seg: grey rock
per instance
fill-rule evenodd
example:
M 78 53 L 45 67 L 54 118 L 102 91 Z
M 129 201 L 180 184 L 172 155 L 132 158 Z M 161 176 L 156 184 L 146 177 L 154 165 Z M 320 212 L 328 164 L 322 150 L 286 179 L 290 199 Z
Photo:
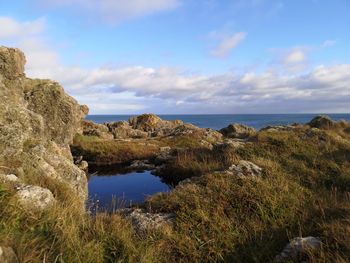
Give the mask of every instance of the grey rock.
M 243 160 L 242 160 L 236 165 L 232 165 L 228 170 L 229 173 L 232 173 L 242 177 L 260 177 L 262 174 L 262 168 L 251 162 Z
M 173 225 L 175 221 L 175 214 L 171 213 L 151 213 L 144 211 L 146 210 L 141 209 L 125 208 L 127 209 L 122 209 L 118 210 L 118 212 L 132 223 L 132 224 L 138 232 L 142 232 L 148 229 L 156 229 L 161 227 L 165 225 Z
M 152 170 L 156 167 L 154 165 L 149 163 L 149 161 L 145 160 L 137 160 L 133 161 L 129 167 L 129 168 L 133 169 L 146 170 Z
M 18 201 L 24 208 L 32 210 L 32 209 L 39 210 L 44 210 L 53 205 L 55 202 L 54 196 L 50 190 L 37 186 L 30 185 L 26 185 L 17 188 L 17 193 L 16 191 L 15 197 Z
M 17 183 L 19 182 L 19 178 L 16 175 L 12 174 L 0 174 L 0 182 L 5 182 L 5 183 L 9 182 L 13 183 Z
M 54 81 L 25 78 L 24 69 L 25 58 L 23 53 L 17 49 L 0 47 L 0 98 L 3 98 L 0 102 L 0 174 L 15 173 L 19 178 L 23 178 L 28 174 L 35 177 L 45 176 L 57 179 L 65 183 L 77 192 L 84 200 L 87 196 L 87 181 L 84 172 L 74 165 L 72 156 L 69 146 L 72 142 L 75 134 L 81 132 L 81 122 L 88 111 L 88 107 L 79 105 L 73 98 L 66 94 L 61 86 Z
M 289 244 L 286 245 L 286 246 L 280 254 L 275 257 L 275 262 L 285 262 L 299 259 L 297 258 L 304 255 L 308 252 L 313 252 L 321 248 L 322 243 L 320 239 L 316 237 L 308 236 L 310 237 L 298 237 L 291 240 Z
M 290 131 L 294 130 L 297 126 L 289 125 L 278 125 L 274 126 L 268 126 L 261 129 L 260 131 L 278 132 L 281 131 Z
M 191 178 L 187 178 L 183 180 L 178 183 L 178 186 L 181 186 L 192 183 L 192 182 Z
M 18 261 L 18 259 L 14 251 L 11 247 L 1 246 L 0 247 L 0 263 L 17 263 Z

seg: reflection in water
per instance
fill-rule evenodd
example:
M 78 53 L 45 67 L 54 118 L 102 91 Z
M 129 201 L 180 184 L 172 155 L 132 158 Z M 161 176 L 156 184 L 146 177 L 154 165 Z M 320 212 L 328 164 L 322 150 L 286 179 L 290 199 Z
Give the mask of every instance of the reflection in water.
M 90 203 L 89 205 L 92 210 L 100 209 L 109 210 L 120 208 L 143 203 L 146 197 L 159 192 L 167 192 L 170 188 L 167 184 L 163 183 L 159 177 L 152 175 L 150 171 L 131 171 L 120 166 L 110 166 L 108 167 L 91 167 L 88 185 Z

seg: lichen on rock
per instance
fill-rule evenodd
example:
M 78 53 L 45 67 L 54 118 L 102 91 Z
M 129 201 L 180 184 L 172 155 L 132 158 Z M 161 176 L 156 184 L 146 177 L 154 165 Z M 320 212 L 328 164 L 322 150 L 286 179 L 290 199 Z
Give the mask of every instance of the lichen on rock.
M 45 188 L 39 187 L 40 186 L 24 185 L 26 186 L 22 186 L 18 187 L 17 192 L 15 196 L 20 205 L 21 205 L 25 208 L 32 210 L 41 210 L 41 211 L 46 209 L 53 205 L 55 201 L 54 197 L 51 191 Z
M 54 178 L 66 183 L 83 199 L 87 196 L 87 180 L 85 174 L 74 164 L 69 145 L 77 132 L 81 132 L 81 122 L 88 111 L 86 106 L 81 106 L 71 97 L 65 93 L 63 89 L 58 83 L 48 80 L 35 80 L 27 78 L 24 73 L 25 57 L 21 50 L 4 47 L 0 47 L 0 95 L 1 99 L 0 104 L 0 174 L 14 174 L 27 183 L 36 178 L 47 177 Z

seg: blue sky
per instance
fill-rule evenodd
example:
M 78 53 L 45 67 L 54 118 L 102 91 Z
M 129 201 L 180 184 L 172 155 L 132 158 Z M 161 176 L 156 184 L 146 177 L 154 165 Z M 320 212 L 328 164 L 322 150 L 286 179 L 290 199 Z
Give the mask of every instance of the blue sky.
M 315 112 L 350 112 L 350 1 L 346 0 L 144 0 L 40 0 L 24 1 L 0 1 L 0 45 L 20 47 L 27 55 L 26 73 L 30 77 L 51 78 L 61 83 L 69 93 L 81 103 L 89 105 L 91 114 L 131 114 L 147 112 L 162 113 L 288 113 Z

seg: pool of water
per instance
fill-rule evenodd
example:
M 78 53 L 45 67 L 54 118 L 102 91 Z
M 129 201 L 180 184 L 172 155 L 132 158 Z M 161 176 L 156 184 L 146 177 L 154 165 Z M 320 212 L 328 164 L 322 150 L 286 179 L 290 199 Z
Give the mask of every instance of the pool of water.
M 146 197 L 159 192 L 166 192 L 170 190 L 170 188 L 167 184 L 163 183 L 159 177 L 152 175 L 150 171 L 122 171 L 124 170 L 117 171 L 113 170 L 107 171 L 105 168 L 90 175 L 88 185 L 90 205 L 91 209 L 106 209 L 108 210 L 126 207 L 144 202 Z

